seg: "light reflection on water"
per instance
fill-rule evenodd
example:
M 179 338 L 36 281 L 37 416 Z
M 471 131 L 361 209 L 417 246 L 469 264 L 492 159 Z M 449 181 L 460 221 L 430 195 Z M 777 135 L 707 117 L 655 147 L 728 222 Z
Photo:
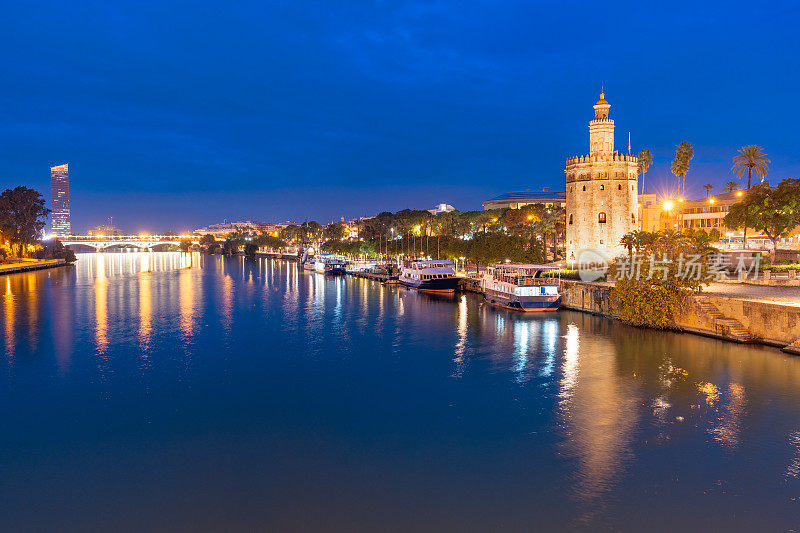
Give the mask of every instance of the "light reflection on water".
M 399 529 L 471 527 L 525 529 L 530 526 L 612 527 L 661 525 L 666 528 L 705 523 L 720 527 L 790 526 L 795 520 L 800 467 L 800 361 L 770 349 L 729 344 L 704 338 L 634 329 L 597 317 L 569 312 L 529 316 L 491 308 L 474 295 L 430 296 L 361 279 L 325 276 L 300 270 L 295 263 L 174 253 L 84 254 L 74 267 L 4 277 L 2 342 L 8 371 L 0 377 L 0 398 L 7 409 L 7 438 L 0 446 L 7 467 L 0 495 L 16 513 L 8 517 L 9 525 L 33 515 L 32 494 L 43 494 L 52 508 L 78 514 L 66 495 L 76 485 L 101 504 L 122 496 L 140 511 L 153 503 L 136 472 L 158 472 L 171 490 L 159 493 L 161 512 L 205 517 L 202 527 L 263 524 L 334 529 L 356 524 L 361 529 L 380 529 L 390 515 Z M 748 522 L 736 509 L 759 506 L 761 521 Z M 118 481 L 96 487 L 72 471 Z M 128 518 L 143 528 L 156 515 L 142 511 Z M 205 483 L 208 464 L 214 464 L 220 483 Z M 98 515 L 74 517 L 98 526 L 109 525 Z M 208 513 L 208 497 L 228 513 Z M 233 513 L 243 498 L 251 503 L 245 512 Z M 398 505 L 425 513 L 396 514 Z M 309 504 L 320 511 L 316 519 L 304 511 Z M 248 486 L 246 494 L 229 490 L 233 486 Z

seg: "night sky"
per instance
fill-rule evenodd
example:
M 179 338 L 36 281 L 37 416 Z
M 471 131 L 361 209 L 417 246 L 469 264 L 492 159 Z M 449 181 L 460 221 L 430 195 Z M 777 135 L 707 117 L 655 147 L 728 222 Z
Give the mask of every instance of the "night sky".
M 617 150 L 624 151 L 631 130 L 633 151 L 649 147 L 656 157 L 646 182 L 647 192 L 662 191 L 674 180 L 668 169 L 675 145 L 686 139 L 696 152 L 687 179 L 688 197 L 701 196 L 704 182 L 720 187 L 732 179 L 730 159 L 741 144 L 761 144 L 773 162 L 769 180 L 798 176 L 800 58 L 799 8 L 789 3 L 676 2 L 652 3 L 488 1 L 355 2 L 170 2 L 141 0 L 133 2 L 4 2 L 0 10 L 0 40 L 3 44 L 0 96 L 0 187 L 26 185 L 40 190 L 49 201 L 49 165 L 70 162 L 73 231 L 82 231 L 111 217 L 127 231 L 184 231 L 226 219 L 272 221 L 347 218 L 447 202 L 462 210 L 479 209 L 482 201 L 502 192 L 546 186 L 563 190 L 565 157 L 588 152 L 588 122 L 602 84 L 617 126 Z

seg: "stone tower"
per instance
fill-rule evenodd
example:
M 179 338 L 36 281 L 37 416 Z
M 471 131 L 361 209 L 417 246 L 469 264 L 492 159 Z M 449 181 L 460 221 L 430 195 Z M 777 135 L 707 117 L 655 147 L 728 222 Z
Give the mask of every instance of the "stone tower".
M 637 177 L 638 158 L 632 155 L 619 154 L 614 148 L 614 121 L 608 117 L 610 106 L 602 93 L 594 106 L 595 118 L 589 122 L 589 154 L 566 159 L 566 209 L 567 221 L 566 240 L 568 260 L 579 260 L 580 250 L 592 250 L 600 253 L 611 259 L 626 252 L 619 240 L 627 233 L 639 229 Z

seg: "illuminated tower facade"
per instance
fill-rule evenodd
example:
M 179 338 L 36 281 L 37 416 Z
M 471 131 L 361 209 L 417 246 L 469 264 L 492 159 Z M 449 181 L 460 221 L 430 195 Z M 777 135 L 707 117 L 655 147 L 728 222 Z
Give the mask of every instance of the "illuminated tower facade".
M 619 243 L 622 236 L 639 228 L 637 174 L 638 160 L 636 156 L 617 153 L 614 148 L 614 121 L 608 117 L 610 106 L 602 92 L 594 107 L 595 118 L 589 122 L 590 154 L 567 159 L 566 168 L 567 260 L 579 260 L 581 250 L 591 250 L 603 254 L 610 260 L 623 253 L 625 248 Z
M 65 236 L 71 234 L 70 206 L 69 185 L 69 173 L 68 164 L 64 164 L 50 167 L 51 175 L 51 215 L 52 233 L 56 236 Z

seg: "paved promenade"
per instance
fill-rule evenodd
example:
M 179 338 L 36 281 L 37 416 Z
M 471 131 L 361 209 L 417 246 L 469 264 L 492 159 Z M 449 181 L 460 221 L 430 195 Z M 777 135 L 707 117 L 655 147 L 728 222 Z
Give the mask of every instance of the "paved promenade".
M 713 283 L 704 289 L 702 293 L 724 296 L 746 300 L 763 302 L 800 307 L 800 287 L 789 287 L 775 286 L 755 285 L 743 283 Z
M 11 259 L 6 262 L 0 262 L 0 275 L 15 273 L 54 267 L 64 265 L 65 263 L 63 259 L 45 260 Z

